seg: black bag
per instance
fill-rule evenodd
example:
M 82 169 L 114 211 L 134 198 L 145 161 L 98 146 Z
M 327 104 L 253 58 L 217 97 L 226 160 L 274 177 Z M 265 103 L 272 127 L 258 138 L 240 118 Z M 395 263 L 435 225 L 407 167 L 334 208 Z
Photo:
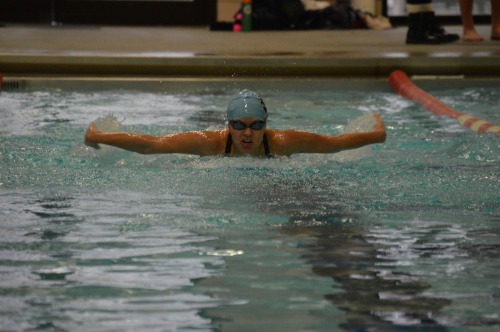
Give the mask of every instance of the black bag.
M 303 29 L 352 29 L 367 28 L 365 21 L 361 16 L 358 11 L 354 10 L 349 3 L 335 3 L 321 10 L 314 10 L 306 12 L 303 24 Z
M 301 0 L 252 0 L 252 30 L 294 30 L 317 29 L 350 29 L 367 28 L 366 24 L 362 16 L 355 10 L 351 7 L 350 2 L 339 2 L 331 5 L 321 10 L 312 10 L 306 11 Z M 235 15 L 235 24 L 241 24 L 241 8 Z
M 306 12 L 302 3 L 300 0 L 252 0 L 252 26 L 253 30 L 284 30 L 295 29 L 301 26 Z

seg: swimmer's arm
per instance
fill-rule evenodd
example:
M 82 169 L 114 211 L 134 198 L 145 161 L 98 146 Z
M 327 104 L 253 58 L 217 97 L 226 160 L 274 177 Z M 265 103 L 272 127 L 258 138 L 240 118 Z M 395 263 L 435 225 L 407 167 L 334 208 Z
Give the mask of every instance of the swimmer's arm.
M 284 144 L 282 146 L 283 149 L 282 154 L 289 155 L 296 153 L 333 153 L 345 150 L 358 148 L 367 145 L 377 143 L 383 143 L 386 139 L 386 133 L 384 125 L 379 114 L 374 115 L 376 122 L 372 131 L 368 132 L 348 133 L 337 136 L 326 136 L 308 132 L 294 131 L 288 131 L 284 133 L 285 138 L 283 140 Z
M 85 143 L 90 146 L 97 148 L 99 144 L 109 145 L 130 151 L 142 154 L 171 153 L 191 154 L 204 156 L 218 154 L 222 133 L 218 131 L 211 132 L 207 131 L 197 131 L 180 133 L 163 136 L 155 136 L 123 132 L 115 133 L 106 133 L 98 130 L 92 122 L 85 135 Z
M 347 133 L 331 138 L 334 145 L 336 145 L 338 150 L 334 152 L 362 147 L 366 145 L 385 142 L 387 134 L 386 135 L 385 127 L 380 114 L 372 114 L 376 122 L 372 131 L 368 132 Z

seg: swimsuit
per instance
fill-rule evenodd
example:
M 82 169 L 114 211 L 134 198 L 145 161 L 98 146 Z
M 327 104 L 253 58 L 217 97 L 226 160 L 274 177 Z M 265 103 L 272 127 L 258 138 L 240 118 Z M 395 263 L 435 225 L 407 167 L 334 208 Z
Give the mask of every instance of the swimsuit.
M 265 152 L 265 156 L 268 158 L 273 158 L 273 156 L 270 151 L 269 146 L 266 135 L 264 133 L 263 140 L 264 148 Z M 228 136 L 225 151 L 224 156 L 225 156 L 229 157 L 231 152 L 232 140 L 232 138 L 230 134 L 228 134 Z

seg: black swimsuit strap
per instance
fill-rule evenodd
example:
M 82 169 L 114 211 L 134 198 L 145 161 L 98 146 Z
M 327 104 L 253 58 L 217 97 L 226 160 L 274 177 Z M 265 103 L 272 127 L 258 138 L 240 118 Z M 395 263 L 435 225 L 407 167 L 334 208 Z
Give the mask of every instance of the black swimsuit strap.
M 263 137 L 263 141 L 265 152 L 265 154 L 267 158 L 272 158 L 273 156 L 270 151 L 269 144 L 266 136 L 265 133 Z M 232 138 L 230 134 L 228 134 L 224 156 L 230 156 L 232 144 Z
M 232 138 L 231 134 L 228 134 L 224 156 L 228 156 L 229 158 L 231 151 L 232 142 Z
M 264 133 L 263 140 L 264 147 L 265 151 L 265 154 L 267 158 L 272 158 L 273 156 L 270 151 L 269 144 L 266 136 Z

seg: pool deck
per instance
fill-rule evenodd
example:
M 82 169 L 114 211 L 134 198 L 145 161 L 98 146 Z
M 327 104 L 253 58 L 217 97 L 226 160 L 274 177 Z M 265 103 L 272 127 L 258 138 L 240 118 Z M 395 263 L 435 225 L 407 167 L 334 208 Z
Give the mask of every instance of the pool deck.
M 381 31 L 371 30 L 272 31 L 239 33 L 228 31 L 211 31 L 206 27 L 144 27 L 5 25 L 0 28 L 0 72 L 5 76 L 149 77 L 292 77 L 385 77 L 397 68 L 413 75 L 483 77 L 500 78 L 500 41 L 490 41 L 490 26 L 478 26 L 478 30 L 486 39 L 482 42 L 459 42 L 442 45 L 405 45 L 406 26 Z M 447 26 L 447 31 L 461 34 L 461 26 Z

